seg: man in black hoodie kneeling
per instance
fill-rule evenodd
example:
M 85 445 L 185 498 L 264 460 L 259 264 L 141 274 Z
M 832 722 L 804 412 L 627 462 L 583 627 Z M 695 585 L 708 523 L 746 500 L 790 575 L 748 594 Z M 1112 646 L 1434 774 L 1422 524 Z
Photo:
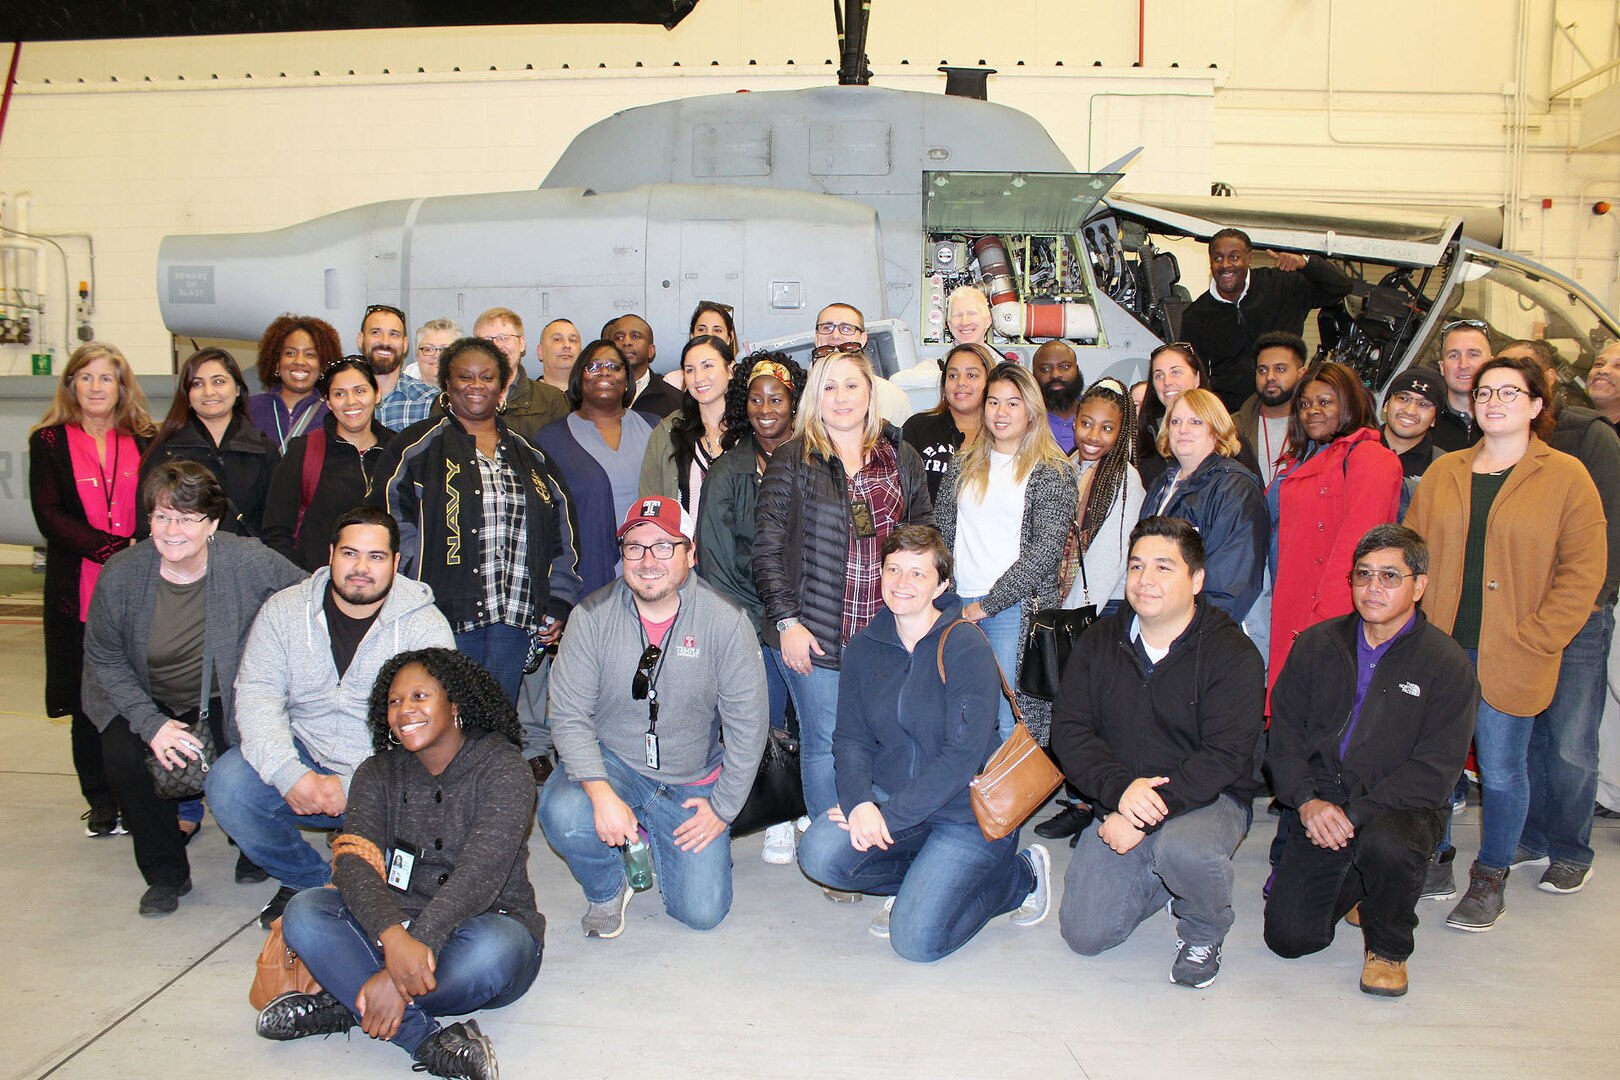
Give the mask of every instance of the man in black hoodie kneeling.
M 1371 995 L 1401 996 L 1407 989 L 1406 962 L 1414 947 L 1415 912 L 1432 852 L 1450 815 L 1450 794 L 1464 765 L 1477 711 L 1480 684 L 1463 649 L 1415 608 L 1426 588 L 1429 551 L 1421 535 L 1402 526 L 1387 523 L 1370 529 L 1354 550 L 1350 581 L 1355 612 L 1311 626 L 1298 637 L 1272 693 L 1272 722 L 1266 765 L 1280 801 L 1296 810 L 1265 910 L 1264 934 L 1267 945 L 1280 956 L 1294 958 L 1327 948 L 1342 917 L 1361 928 L 1365 949 L 1360 988 Z
M 1075 953 L 1094 956 L 1123 942 L 1139 924 L 1170 903 L 1179 938 L 1170 976 L 1174 983 L 1200 988 L 1210 985 L 1219 972 L 1222 944 L 1233 922 L 1231 858 L 1252 820 L 1252 759 L 1262 728 L 1265 684 L 1262 658 L 1236 622 L 1201 598 L 1205 550 L 1196 528 L 1181 519 L 1151 515 L 1132 530 L 1126 585 L 1127 606 L 1095 623 L 1080 639 L 1066 667 L 1053 710 L 1051 744 L 1068 778 L 1098 811 L 1100 825 L 1080 837 L 1069 865 L 1059 914 L 1062 934 Z

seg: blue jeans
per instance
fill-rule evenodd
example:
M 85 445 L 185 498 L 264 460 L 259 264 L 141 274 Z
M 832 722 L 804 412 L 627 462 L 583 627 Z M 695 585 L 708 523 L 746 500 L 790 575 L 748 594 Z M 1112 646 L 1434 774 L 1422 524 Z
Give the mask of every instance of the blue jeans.
M 205 795 L 219 825 L 237 844 L 241 852 L 284 885 L 296 889 L 312 889 L 330 881 L 329 864 L 301 837 L 300 828 L 339 829 L 343 824 L 343 817 L 296 814 L 275 787 L 265 782 L 237 748 L 233 748 L 219 758 L 206 776 Z M 301 762 L 315 772 L 331 776 L 332 771 L 316 764 L 303 743 L 293 740 Z
M 1008 686 L 1016 688 L 1023 643 L 1021 633 L 1021 609 L 1016 604 L 994 615 L 981 620 L 977 624 L 985 633 Z M 1011 735 L 1015 722 L 1010 703 L 1004 694 L 998 694 L 998 736 L 1003 741 Z M 983 596 L 975 597 L 963 597 L 963 606 L 982 601 Z
M 767 646 L 765 651 L 770 660 L 767 666 L 774 664 L 782 671 L 794 705 L 800 728 L 801 772 L 807 814 L 814 820 L 838 803 L 832 749 L 832 739 L 838 711 L 839 673 L 837 669 L 813 667 L 809 676 L 802 675 L 788 667 L 779 649 Z
M 987 841 L 976 823 L 925 822 L 895 832 L 888 850 L 857 851 L 851 844 L 849 833 L 824 815 L 815 818 L 799 844 L 800 869 L 811 879 L 830 888 L 896 897 L 890 920 L 890 946 L 905 959 L 928 963 L 949 955 L 973 938 L 992 918 L 1017 909 L 1036 885 L 1028 863 L 1018 857 L 1017 831 L 997 841 Z
M 1223 793 L 1211 805 L 1173 816 L 1124 855 L 1117 854 L 1100 839 L 1095 828 L 1082 830 L 1067 869 L 1059 915 L 1061 932 L 1070 949 L 1082 955 L 1095 956 L 1124 942 L 1139 924 L 1171 902 L 1179 938 L 1190 945 L 1214 945 L 1223 942 L 1235 919 L 1231 903 L 1233 876 L 1232 856 L 1249 827 L 1253 807 Z
M 1557 686 L 1551 704 L 1533 722 L 1528 751 L 1529 803 L 1526 822 L 1518 843 L 1535 854 L 1581 866 L 1591 865 L 1594 855 L 1590 842 L 1598 780 L 1598 734 L 1606 693 L 1607 658 L 1614 627 L 1613 606 L 1607 604 L 1593 613 L 1563 652 Z
M 707 930 L 719 924 L 728 913 L 732 898 L 732 864 L 729 832 L 698 852 L 681 851 L 673 838 L 674 830 L 695 812 L 681 805 L 690 798 L 710 798 L 714 784 L 688 785 L 665 784 L 642 775 L 610 751 L 602 750 L 609 785 L 629 806 L 646 832 L 659 888 L 667 915 L 694 929 Z M 536 816 L 549 844 L 566 862 L 590 904 L 612 900 L 626 881 L 621 850 L 603 843 L 596 833 L 593 804 L 580 785 L 567 777 L 565 768 L 559 768 L 542 788 Z
M 1474 742 L 1481 783 L 1481 846 L 1478 861 L 1486 868 L 1501 869 L 1510 865 L 1527 820 L 1530 797 L 1528 767 L 1528 752 L 1534 718 L 1505 713 L 1488 704 L 1482 696 L 1477 714 Z M 1467 649 L 1469 655 L 1478 667 L 1477 649 Z
M 762 644 L 768 701 L 772 728 L 786 729 L 786 711 L 790 696 L 788 684 L 788 669 L 779 652 Z
M 541 966 L 542 946 L 517 919 L 491 911 L 462 921 L 435 955 L 435 989 L 406 1006 L 399 1030 L 390 1041 L 413 1055 L 422 1042 L 438 1030 L 437 1015 L 461 1015 L 514 1003 L 530 988 Z M 303 891 L 289 901 L 281 923 L 286 943 L 302 958 L 319 985 L 358 1015 L 355 1005 L 364 983 L 385 967 L 384 952 L 360 926 L 336 889 L 318 888 Z
M 484 667 L 498 682 L 510 702 L 516 704 L 523 677 L 523 666 L 528 654 L 529 634 L 523 628 L 497 623 L 474 630 L 454 633 L 456 649 Z

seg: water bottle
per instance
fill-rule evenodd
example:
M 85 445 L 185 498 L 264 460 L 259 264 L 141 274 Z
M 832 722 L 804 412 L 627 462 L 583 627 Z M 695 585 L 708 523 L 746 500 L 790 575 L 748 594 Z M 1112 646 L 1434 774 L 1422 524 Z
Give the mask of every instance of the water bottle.
M 639 838 L 633 843 L 621 847 L 627 881 L 633 891 L 640 892 L 649 889 L 653 883 L 652 871 L 649 848 L 645 842 Z

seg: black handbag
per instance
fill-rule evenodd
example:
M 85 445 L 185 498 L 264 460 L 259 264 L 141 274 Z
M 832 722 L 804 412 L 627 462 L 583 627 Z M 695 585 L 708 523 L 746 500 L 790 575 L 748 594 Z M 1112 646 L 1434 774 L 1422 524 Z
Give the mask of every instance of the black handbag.
M 152 777 L 155 793 L 159 798 L 182 800 L 197 798 L 202 795 L 207 774 L 219 754 L 210 721 L 211 656 L 205 638 L 202 672 L 202 688 L 198 707 L 171 718 L 187 726 L 188 732 L 200 746 L 198 758 L 185 758 L 182 766 L 171 769 L 162 764 L 148 746 L 146 752 L 146 765 Z
M 755 833 L 782 822 L 793 821 L 806 814 L 800 767 L 800 742 L 796 722 L 789 720 L 789 730 L 770 728 L 754 785 L 745 804 L 731 825 L 730 834 L 733 839 Z
M 1089 603 L 1077 608 L 1047 608 L 1038 610 L 1031 619 L 1018 674 L 1018 688 L 1021 693 L 1046 701 L 1054 701 L 1069 654 L 1081 635 L 1097 618 L 1096 606 Z M 1085 580 L 1083 555 L 1080 568 L 1084 598 L 1089 601 L 1089 587 Z

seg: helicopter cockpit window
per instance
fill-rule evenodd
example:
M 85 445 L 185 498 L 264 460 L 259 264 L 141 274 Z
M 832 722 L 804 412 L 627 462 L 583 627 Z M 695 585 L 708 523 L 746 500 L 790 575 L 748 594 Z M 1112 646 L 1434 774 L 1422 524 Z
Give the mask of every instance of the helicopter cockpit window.
M 946 300 L 957 287 L 968 285 L 983 289 L 990 303 L 993 342 L 1014 345 L 1060 338 L 1079 344 L 1104 345 L 1085 249 L 1079 235 L 1082 223 L 1119 179 L 1119 174 L 1091 174 L 930 172 L 924 174 L 923 344 L 942 344 L 949 340 L 945 316 Z
M 1560 377 L 1583 387 L 1594 356 L 1617 338 L 1616 329 L 1583 297 L 1556 282 L 1510 262 L 1466 251 L 1444 300 L 1445 309 L 1417 354 L 1419 363 L 1437 365 L 1442 326 L 1458 319 L 1480 319 L 1487 323 L 1493 352 L 1515 339 L 1544 339 L 1555 349 L 1561 363 Z

